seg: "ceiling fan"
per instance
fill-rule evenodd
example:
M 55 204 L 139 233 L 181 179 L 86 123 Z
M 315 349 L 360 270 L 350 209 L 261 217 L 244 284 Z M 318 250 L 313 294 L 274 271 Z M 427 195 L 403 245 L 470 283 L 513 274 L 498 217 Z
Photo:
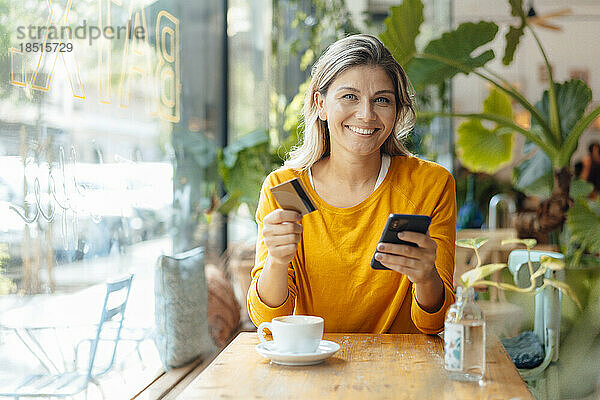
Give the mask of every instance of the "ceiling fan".
M 527 15 L 528 23 L 544 28 L 556 31 L 562 31 L 562 28 L 560 26 L 553 24 L 547 21 L 553 18 L 560 17 L 573 14 L 569 8 L 560 9 L 560 10 L 542 15 L 538 15 L 534 8 L 533 0 L 529 2 L 529 9 Z

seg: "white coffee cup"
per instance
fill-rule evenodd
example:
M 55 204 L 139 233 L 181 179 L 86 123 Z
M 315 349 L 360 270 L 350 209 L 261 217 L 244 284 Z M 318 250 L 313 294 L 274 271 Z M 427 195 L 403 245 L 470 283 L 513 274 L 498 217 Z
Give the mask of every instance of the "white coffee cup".
M 276 351 L 284 353 L 312 353 L 316 351 L 322 338 L 324 326 L 324 322 L 323 318 L 317 316 L 297 315 L 275 317 L 271 322 L 264 322 L 259 325 L 257 331 L 260 341 L 264 343 L 268 342 L 265 337 L 264 330 L 266 328 L 272 332 L 274 345 Z

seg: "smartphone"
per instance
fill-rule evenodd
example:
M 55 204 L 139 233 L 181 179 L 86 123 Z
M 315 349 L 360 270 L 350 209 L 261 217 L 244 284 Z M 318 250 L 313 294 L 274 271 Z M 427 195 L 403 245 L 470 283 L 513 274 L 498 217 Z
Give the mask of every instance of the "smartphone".
M 400 214 L 390 214 L 388 218 L 380 239 L 378 243 L 383 242 L 410 245 L 408 246 L 418 247 L 415 243 L 404 241 L 398 238 L 397 233 L 404 231 L 411 231 L 425 234 L 428 230 L 431 220 L 430 216 L 422 215 Z M 390 270 L 375 259 L 375 250 L 371 262 L 371 266 L 373 269 L 384 270 Z
M 292 210 L 298 212 L 303 216 L 316 210 L 317 209 L 314 203 L 304 188 L 301 182 L 297 177 L 270 188 L 271 191 L 280 207 L 287 210 Z

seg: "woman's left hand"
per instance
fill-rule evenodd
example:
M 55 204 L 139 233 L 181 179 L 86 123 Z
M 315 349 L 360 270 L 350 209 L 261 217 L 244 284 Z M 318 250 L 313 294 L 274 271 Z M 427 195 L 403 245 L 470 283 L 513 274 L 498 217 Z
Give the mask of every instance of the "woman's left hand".
M 437 270 L 435 266 L 437 245 L 435 241 L 430 237 L 428 232 L 425 234 L 415 232 L 406 231 L 398 233 L 398 238 L 404 241 L 415 243 L 419 247 L 414 247 L 407 245 L 391 243 L 378 243 L 375 258 L 384 266 L 407 276 L 410 281 L 416 284 L 429 283 L 439 277 Z

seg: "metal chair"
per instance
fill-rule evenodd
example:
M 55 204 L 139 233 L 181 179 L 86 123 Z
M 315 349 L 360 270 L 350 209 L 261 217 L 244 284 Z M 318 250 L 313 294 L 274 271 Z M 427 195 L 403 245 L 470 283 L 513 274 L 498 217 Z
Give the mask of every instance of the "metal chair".
M 114 281 L 108 282 L 106 286 L 106 293 L 96 333 L 95 338 L 90 340 L 89 358 L 86 371 L 65 372 L 56 374 L 39 374 L 30 376 L 9 391 L 0 388 L 0 396 L 7 396 L 16 399 L 23 397 L 67 397 L 76 395 L 87 390 L 90 382 L 97 386 L 104 397 L 103 393 L 97 378 L 110 370 L 113 365 L 119 340 L 133 275 L 129 275 L 125 278 Z M 112 352 L 109 364 L 95 371 L 96 354 L 99 342 L 109 340 L 104 333 L 109 321 L 115 321 L 117 328 L 113 330 L 115 335 L 110 341 L 112 345 Z

